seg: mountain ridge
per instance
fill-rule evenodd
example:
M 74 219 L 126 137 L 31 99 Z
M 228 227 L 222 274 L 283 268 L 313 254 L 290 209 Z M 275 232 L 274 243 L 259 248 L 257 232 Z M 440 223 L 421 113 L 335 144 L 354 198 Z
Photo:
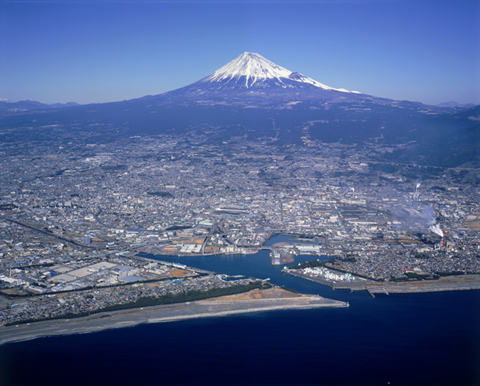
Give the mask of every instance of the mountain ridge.
M 11 114 L 22 113 L 36 110 L 49 109 L 54 109 L 66 107 L 79 106 L 79 104 L 72 102 L 63 103 L 45 104 L 37 101 L 25 100 L 15 102 L 5 101 L 0 101 L 0 114 Z

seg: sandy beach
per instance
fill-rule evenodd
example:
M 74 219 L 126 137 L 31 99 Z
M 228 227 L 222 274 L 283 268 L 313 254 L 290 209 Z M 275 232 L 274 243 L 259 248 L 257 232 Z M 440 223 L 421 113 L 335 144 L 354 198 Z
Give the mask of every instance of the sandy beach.
M 239 295 L 237 299 L 233 296 L 183 303 L 94 314 L 86 317 L 71 319 L 63 319 L 0 327 L 0 344 L 11 342 L 28 340 L 42 337 L 96 332 L 108 329 L 131 327 L 139 324 L 169 322 L 196 318 L 215 317 L 246 313 L 298 309 L 306 309 L 328 307 L 348 307 L 348 303 L 325 298 L 315 295 L 288 294 L 285 290 L 279 289 L 275 291 L 269 290 L 265 293 L 261 291 L 251 291 L 251 296 Z

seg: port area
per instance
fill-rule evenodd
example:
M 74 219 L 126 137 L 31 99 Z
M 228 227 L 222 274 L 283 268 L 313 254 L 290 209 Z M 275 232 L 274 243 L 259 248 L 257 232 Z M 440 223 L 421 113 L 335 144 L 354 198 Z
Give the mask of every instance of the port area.
M 273 265 L 282 265 L 295 262 L 294 261 L 295 253 L 292 249 L 283 248 L 277 244 L 271 247 L 271 249 L 270 256 L 272 264 Z
M 282 310 L 294 310 L 330 307 L 339 308 L 349 307 L 349 303 L 324 298 L 317 295 L 306 295 L 295 293 L 279 288 L 263 290 L 255 290 L 241 294 L 190 302 L 150 307 L 130 309 L 120 311 L 100 313 L 84 317 L 72 319 L 63 319 L 0 327 L 0 345 L 10 342 L 30 340 L 35 338 L 96 332 L 109 329 L 131 327 L 139 324 L 169 322 L 198 318 L 226 316 L 238 314 Z
M 471 274 L 447 276 L 434 280 L 417 280 L 398 282 L 382 282 L 359 278 L 355 281 L 350 282 L 330 280 L 322 276 L 316 276 L 304 273 L 299 270 L 291 270 L 287 269 L 282 272 L 295 276 L 332 287 L 334 290 L 341 289 L 353 291 L 368 291 L 374 298 L 374 294 L 408 293 L 434 292 L 464 290 L 471 290 L 480 289 L 480 275 L 476 274 Z M 338 272 L 339 276 L 344 273 Z M 334 272 L 334 270 L 330 269 L 329 270 Z

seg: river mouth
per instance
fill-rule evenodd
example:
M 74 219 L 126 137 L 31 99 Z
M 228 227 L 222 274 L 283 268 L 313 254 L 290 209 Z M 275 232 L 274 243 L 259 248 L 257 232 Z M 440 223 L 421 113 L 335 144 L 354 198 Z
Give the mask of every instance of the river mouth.
M 315 283 L 296 277 L 282 274 L 283 265 L 272 265 L 269 250 L 260 250 L 257 254 L 240 255 L 210 255 L 200 256 L 196 255 L 188 256 L 166 255 L 156 255 L 140 253 L 139 256 L 160 261 L 174 262 L 220 274 L 233 275 L 242 275 L 262 279 L 268 279 L 273 284 L 286 287 L 301 293 L 310 294 L 316 294 L 325 297 L 343 301 L 347 301 L 351 300 L 350 291 L 334 291 L 328 286 Z M 302 262 L 313 260 L 325 260 L 331 258 L 330 256 L 300 255 L 296 255 L 294 263 L 286 264 L 289 266 Z M 276 234 L 266 244 L 267 247 L 280 242 L 294 242 L 295 238 L 291 236 L 280 235 Z

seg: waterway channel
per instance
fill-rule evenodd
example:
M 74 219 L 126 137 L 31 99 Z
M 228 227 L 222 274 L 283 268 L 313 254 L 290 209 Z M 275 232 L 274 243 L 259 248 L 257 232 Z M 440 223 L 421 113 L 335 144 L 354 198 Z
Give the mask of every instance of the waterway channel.
M 270 250 L 260 250 L 258 253 L 246 255 L 217 255 L 195 256 L 157 255 L 139 254 L 142 256 L 162 261 L 175 262 L 189 266 L 215 272 L 215 273 L 231 275 L 242 275 L 262 279 L 269 279 L 272 284 L 286 287 L 301 293 L 312 294 L 319 294 L 320 296 L 348 302 L 358 296 L 363 297 L 369 294 L 363 291 L 351 294 L 349 290 L 333 290 L 329 287 L 303 279 L 281 273 L 284 265 L 279 266 L 271 265 Z M 319 259 L 324 260 L 331 258 L 328 256 L 296 255 L 294 264 L 288 264 L 288 266 L 307 261 Z M 295 238 L 291 236 L 276 235 L 267 242 L 265 246 L 270 246 L 279 242 L 294 242 Z

